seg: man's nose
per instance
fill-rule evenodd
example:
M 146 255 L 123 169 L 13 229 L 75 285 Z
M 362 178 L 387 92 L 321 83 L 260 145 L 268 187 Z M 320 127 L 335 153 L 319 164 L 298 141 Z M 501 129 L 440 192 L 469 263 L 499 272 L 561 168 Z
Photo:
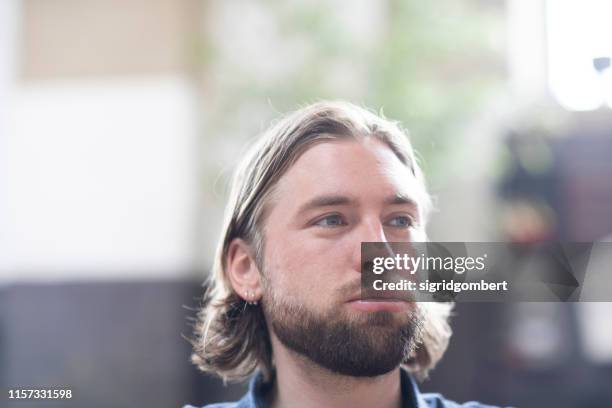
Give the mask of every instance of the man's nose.
M 360 227 L 359 236 L 360 242 L 387 242 L 387 240 L 382 222 L 379 219 L 374 220 L 364 221 Z
M 353 256 L 353 269 L 361 274 L 363 263 L 372 262 L 372 259 L 377 256 L 389 256 L 388 251 L 389 250 L 387 245 L 388 241 L 382 223 L 378 220 L 364 221 L 356 231 L 357 233 L 355 237 Z M 381 247 L 374 248 L 369 245 L 367 253 L 362 254 L 362 243 L 366 242 L 371 242 L 382 243 Z M 384 252 L 386 255 L 382 255 L 378 252 Z

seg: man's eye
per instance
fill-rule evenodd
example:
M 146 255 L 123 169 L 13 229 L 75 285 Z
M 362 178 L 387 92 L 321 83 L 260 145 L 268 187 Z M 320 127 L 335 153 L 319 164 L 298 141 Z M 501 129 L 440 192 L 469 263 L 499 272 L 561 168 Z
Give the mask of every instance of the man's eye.
M 414 223 L 413 219 L 411 217 L 407 216 L 398 216 L 393 218 L 389 221 L 388 225 L 395 227 L 402 228 L 406 228 L 411 227 Z
M 346 223 L 339 214 L 335 214 L 334 215 L 330 215 L 320 219 L 315 223 L 315 225 L 325 227 L 334 227 L 346 225 Z

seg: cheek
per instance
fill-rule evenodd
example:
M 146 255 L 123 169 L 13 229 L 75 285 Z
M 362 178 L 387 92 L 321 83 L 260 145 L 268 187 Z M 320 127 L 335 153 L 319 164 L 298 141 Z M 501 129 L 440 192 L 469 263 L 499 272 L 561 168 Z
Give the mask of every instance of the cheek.
M 277 241 L 271 240 L 266 243 L 265 258 L 265 271 L 275 292 L 285 294 L 290 294 L 296 291 L 293 289 L 301 284 L 302 277 L 304 270 L 307 266 L 307 258 L 302 252 L 301 246 L 297 244 L 295 240 L 279 240 Z
M 427 236 L 426 232 L 424 228 L 421 228 L 412 232 L 411 233 L 410 240 L 414 242 L 426 242 L 427 240 Z
M 330 295 L 338 285 L 345 281 L 340 275 L 350 269 L 350 255 L 347 248 L 340 242 L 333 243 L 325 240 L 297 239 L 290 241 L 280 240 L 266 248 L 266 272 L 269 276 L 270 283 L 274 291 L 282 293 L 282 295 L 300 299 L 313 298 L 313 302 L 324 299 Z

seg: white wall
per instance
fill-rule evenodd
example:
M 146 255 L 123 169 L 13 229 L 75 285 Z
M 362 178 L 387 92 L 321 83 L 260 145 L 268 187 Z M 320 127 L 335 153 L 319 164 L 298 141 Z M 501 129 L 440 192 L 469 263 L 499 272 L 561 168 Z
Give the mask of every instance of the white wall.
M 15 82 L 16 56 L 16 42 L 15 38 L 16 30 L 15 24 L 18 11 L 17 0 L 6 0 L 0 2 L 0 265 L 7 264 L 8 248 L 10 243 L 7 228 L 9 218 L 7 198 L 8 194 L 8 168 L 7 163 L 9 155 L 8 148 L 8 138 L 11 98 Z M 0 272 L 0 281 L 5 273 Z
M 12 107 L 7 133 L 4 137 L 4 167 L 2 219 L 3 241 L 0 258 L 0 280 L 33 279 L 144 277 L 167 276 L 185 272 L 193 266 L 192 244 L 195 195 L 195 145 L 197 136 L 194 95 L 188 82 L 177 78 L 152 77 L 148 79 L 113 79 L 96 81 L 32 82 L 16 87 L 10 102 Z

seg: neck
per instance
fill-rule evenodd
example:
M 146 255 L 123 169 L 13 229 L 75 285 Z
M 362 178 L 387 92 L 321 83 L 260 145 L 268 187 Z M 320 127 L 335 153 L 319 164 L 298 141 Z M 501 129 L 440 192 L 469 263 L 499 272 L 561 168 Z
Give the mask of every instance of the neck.
M 386 374 L 375 377 L 356 377 L 341 375 L 333 372 L 316 364 L 304 357 L 285 348 L 276 338 L 272 339 L 276 374 L 276 380 L 269 399 L 273 408 L 282 408 L 289 407 L 302 408 L 319 407 L 323 406 L 332 408 L 351 407 L 366 407 L 397 408 L 401 407 L 402 400 L 399 367 Z

